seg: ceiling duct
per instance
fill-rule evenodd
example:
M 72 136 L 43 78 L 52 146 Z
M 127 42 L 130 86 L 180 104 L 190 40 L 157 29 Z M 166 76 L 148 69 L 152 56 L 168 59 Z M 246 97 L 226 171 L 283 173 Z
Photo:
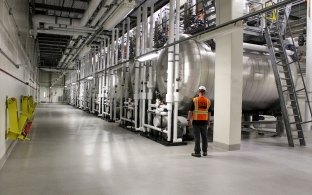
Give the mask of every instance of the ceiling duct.
M 109 8 L 111 6 L 108 6 L 112 4 L 114 0 L 106 0 L 104 5 L 102 7 L 98 12 L 94 18 L 91 23 L 91 27 L 97 26 L 96 25 L 101 18 L 101 16 L 102 18 L 105 12 L 106 14 L 106 12 Z
M 112 13 L 106 15 L 106 17 L 100 22 L 103 22 L 103 26 L 104 30 L 111 30 L 119 23 L 134 9 L 136 4 L 134 0 L 123 0 L 118 6 L 117 4 L 117 8 L 112 11 Z
M 89 6 L 85 12 L 82 18 L 81 17 L 80 26 L 85 26 L 88 22 L 89 20 L 92 16 L 99 5 L 102 1 L 103 0 L 91 0 Z

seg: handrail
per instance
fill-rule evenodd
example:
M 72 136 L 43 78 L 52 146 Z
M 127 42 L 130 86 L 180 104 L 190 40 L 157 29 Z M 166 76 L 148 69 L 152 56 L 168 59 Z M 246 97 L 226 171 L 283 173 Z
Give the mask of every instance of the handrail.
M 34 87 L 30 85 L 29 84 L 29 83 L 22 80 L 18 78 L 10 73 L 6 71 L 1 68 L 0 67 L 0 71 L 11 77 L 20 82 L 34 89 L 35 90 L 36 90 L 38 89 Z
M 4 51 L 0 48 L 0 53 L 8 60 L 18 69 L 20 66 L 21 65 L 16 64 Z

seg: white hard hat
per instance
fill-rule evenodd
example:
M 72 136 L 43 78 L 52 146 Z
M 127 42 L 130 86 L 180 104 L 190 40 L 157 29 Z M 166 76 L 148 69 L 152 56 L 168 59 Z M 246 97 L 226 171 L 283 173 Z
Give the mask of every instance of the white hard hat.
M 206 90 L 205 86 L 200 86 L 198 90 L 201 91 L 206 91 Z

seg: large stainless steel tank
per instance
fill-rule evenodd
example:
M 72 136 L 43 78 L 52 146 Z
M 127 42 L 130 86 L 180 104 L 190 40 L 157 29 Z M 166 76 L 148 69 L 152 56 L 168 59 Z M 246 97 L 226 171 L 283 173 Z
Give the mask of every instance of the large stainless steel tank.
M 181 79 L 180 92 L 180 100 L 179 109 L 183 110 L 187 109 L 192 98 L 197 92 L 198 86 L 203 85 L 207 87 L 207 96 L 213 100 L 214 94 L 214 84 L 215 62 L 215 53 L 211 51 L 210 47 L 203 43 L 192 40 L 181 42 L 180 47 L 180 67 L 179 74 Z M 243 110 L 258 110 L 267 109 L 278 100 L 278 95 L 274 78 L 274 76 L 270 61 L 269 55 L 265 53 L 245 49 L 243 57 Z M 160 93 L 165 94 L 167 85 L 166 81 L 167 77 L 167 70 L 168 52 L 166 48 L 161 53 L 156 66 L 155 65 L 157 86 Z M 297 73 L 295 68 L 292 68 L 294 80 L 296 80 Z M 183 38 L 188 35 L 182 35 Z

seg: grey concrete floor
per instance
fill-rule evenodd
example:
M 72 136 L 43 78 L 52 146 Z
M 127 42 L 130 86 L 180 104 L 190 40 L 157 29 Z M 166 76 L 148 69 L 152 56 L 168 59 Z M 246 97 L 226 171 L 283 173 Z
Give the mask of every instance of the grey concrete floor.
M 218 194 L 312 194 L 312 145 L 311 134 L 308 135 L 308 146 L 292 148 L 287 147 L 285 138 L 265 138 L 257 136 L 242 141 L 241 151 L 227 152 L 216 150 L 210 144 L 208 157 L 194 158 L 190 156 L 193 148 L 193 141 L 186 146 L 166 147 L 145 138 L 137 134 L 121 128 L 116 124 L 107 122 L 70 106 L 53 104 L 43 104 L 38 107 L 31 137 L 31 141 L 18 142 L 0 173 L 0 195 L 61 195 L 65 194 L 108 195 L 149 195 Z

